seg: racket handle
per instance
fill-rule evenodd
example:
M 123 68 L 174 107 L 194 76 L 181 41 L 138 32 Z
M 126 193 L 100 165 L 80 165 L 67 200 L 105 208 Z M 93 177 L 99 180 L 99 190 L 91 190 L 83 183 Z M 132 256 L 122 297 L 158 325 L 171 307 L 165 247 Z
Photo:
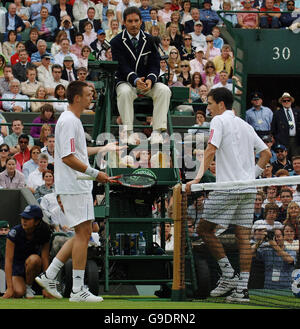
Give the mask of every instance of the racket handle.
M 77 178 L 75 179 L 80 180 L 96 180 L 92 177 L 87 175 L 85 176 L 77 176 Z

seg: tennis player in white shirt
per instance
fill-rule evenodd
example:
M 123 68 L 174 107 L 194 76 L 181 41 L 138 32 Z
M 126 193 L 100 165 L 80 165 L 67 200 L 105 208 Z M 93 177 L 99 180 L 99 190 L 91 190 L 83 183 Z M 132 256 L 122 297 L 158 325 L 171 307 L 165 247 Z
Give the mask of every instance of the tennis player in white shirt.
M 216 297 L 231 293 L 226 299 L 227 302 L 249 302 L 248 285 L 252 257 L 250 245 L 250 238 L 256 192 L 255 188 L 210 192 L 209 196 L 205 203 L 203 217 L 198 226 L 198 231 L 216 259 L 220 267 L 222 274 L 215 289 L 210 292 L 211 296 Z M 240 118 L 236 116 L 232 110 L 233 98 L 232 92 L 225 88 L 217 88 L 211 90 L 208 95 L 208 104 L 207 108 L 213 118 L 210 125 L 210 136 L 204 154 L 204 162 L 200 168 L 195 179 L 186 184 L 186 192 L 191 194 L 191 185 L 199 183 L 204 173 L 209 167 L 211 162 L 216 158 L 216 182 L 223 182 L 253 180 L 261 174 L 265 166 L 271 157 L 271 154 L 265 143 L 261 140 L 250 125 Z M 235 225 L 235 233 L 238 243 L 240 254 L 240 276 L 236 275 L 226 255 L 222 244 L 214 233 L 217 225 L 227 226 L 230 224 Z M 254 152 L 259 153 L 260 156 L 256 166 Z
M 78 302 L 102 302 L 102 297 L 93 295 L 88 289 L 84 287 L 84 275 L 86 263 L 88 243 L 92 232 L 92 222 L 94 219 L 94 211 L 92 194 L 93 180 L 78 180 L 77 177 L 81 175 L 88 175 L 92 177 L 97 181 L 101 183 L 106 183 L 110 180 L 106 173 L 96 170 L 89 165 L 88 156 L 98 153 L 100 151 L 106 151 L 108 147 L 87 147 L 83 126 L 80 120 L 80 116 L 85 109 L 89 106 L 92 100 L 92 91 L 85 82 L 75 81 L 70 83 L 67 89 L 67 97 L 69 104 L 69 109 L 61 114 L 56 125 L 55 134 L 55 192 L 60 195 L 63 204 L 68 226 L 75 229 L 75 236 L 66 242 L 57 254 L 46 271 L 35 279 L 48 293 L 57 298 L 63 298 L 57 289 L 58 281 L 56 281 L 56 277 L 59 271 L 67 260 L 71 257 L 73 266 L 73 286 L 69 301 Z M 115 149 L 119 147 L 110 142 L 110 147 Z

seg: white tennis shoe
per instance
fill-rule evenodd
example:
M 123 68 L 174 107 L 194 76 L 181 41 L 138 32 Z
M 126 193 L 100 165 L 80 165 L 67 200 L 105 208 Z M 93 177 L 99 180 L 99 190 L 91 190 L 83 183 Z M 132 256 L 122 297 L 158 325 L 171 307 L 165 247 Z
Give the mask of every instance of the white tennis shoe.
M 210 296 L 213 297 L 219 297 L 223 296 L 237 287 L 238 279 L 239 279 L 238 275 L 234 275 L 233 277 L 229 278 L 228 278 L 224 276 L 220 277 L 220 278 L 215 289 L 210 292 Z
M 35 278 L 35 281 L 43 288 L 52 296 L 56 298 L 61 299 L 63 296 L 59 293 L 57 289 L 59 285 L 59 282 L 56 280 L 47 278 L 45 272 Z
M 75 293 L 71 292 L 69 300 L 71 302 L 102 302 L 103 300 L 104 299 L 100 296 L 96 296 L 91 293 L 86 287 L 83 287 L 81 290 Z

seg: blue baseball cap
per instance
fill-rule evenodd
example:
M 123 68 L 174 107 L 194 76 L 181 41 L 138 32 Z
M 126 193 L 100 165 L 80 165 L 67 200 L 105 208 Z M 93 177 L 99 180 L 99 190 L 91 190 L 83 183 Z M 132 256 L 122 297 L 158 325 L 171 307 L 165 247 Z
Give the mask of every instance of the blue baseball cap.
M 38 218 L 42 219 L 43 217 L 43 213 L 40 207 L 36 205 L 29 205 L 25 207 L 24 211 L 20 214 L 22 218 L 29 219 L 34 218 Z
M 98 35 L 103 34 L 105 34 L 105 31 L 103 29 L 99 29 L 97 32 Z
M 284 151 L 288 150 L 287 149 L 286 146 L 282 145 L 283 144 L 278 144 L 277 146 L 276 144 L 275 150 L 280 149 Z

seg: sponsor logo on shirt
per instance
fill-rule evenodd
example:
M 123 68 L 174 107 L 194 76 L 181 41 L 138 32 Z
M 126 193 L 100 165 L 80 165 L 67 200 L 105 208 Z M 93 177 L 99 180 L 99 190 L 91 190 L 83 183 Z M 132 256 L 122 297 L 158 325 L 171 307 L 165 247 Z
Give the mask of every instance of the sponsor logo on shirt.
M 73 138 L 70 139 L 71 148 L 71 152 L 75 152 L 75 139 Z
M 209 140 L 208 138 L 208 143 L 210 143 L 213 137 L 214 131 L 214 129 L 211 129 L 210 131 Z

